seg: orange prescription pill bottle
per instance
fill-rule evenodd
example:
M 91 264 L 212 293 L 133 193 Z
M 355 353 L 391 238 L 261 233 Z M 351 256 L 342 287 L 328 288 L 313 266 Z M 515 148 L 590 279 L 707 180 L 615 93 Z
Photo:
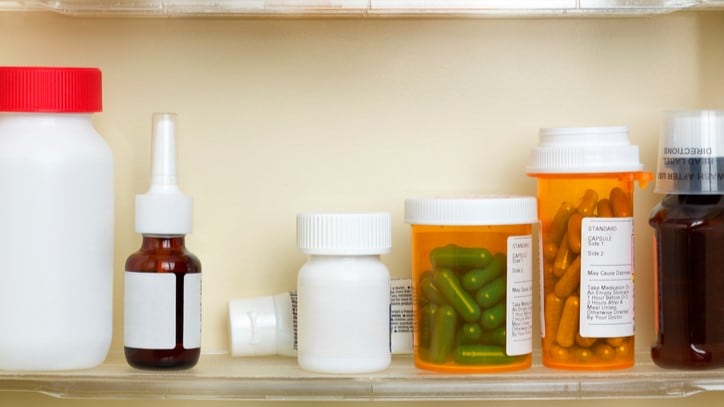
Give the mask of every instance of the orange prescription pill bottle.
M 405 200 L 405 219 L 412 227 L 412 274 L 414 329 L 414 359 L 417 367 L 436 371 L 469 373 L 509 371 L 527 368 L 531 365 L 532 339 L 532 224 L 537 223 L 536 204 L 534 197 L 490 196 L 486 197 L 411 199 Z
M 653 175 L 642 171 L 638 147 L 630 143 L 627 127 L 586 127 L 582 128 L 548 128 L 540 130 L 539 145 L 532 150 L 527 174 L 537 178 L 538 212 L 541 223 L 540 266 L 543 291 L 541 298 L 542 362 L 547 367 L 570 369 L 602 370 L 631 367 L 634 363 L 633 190 L 636 180 L 643 188 Z

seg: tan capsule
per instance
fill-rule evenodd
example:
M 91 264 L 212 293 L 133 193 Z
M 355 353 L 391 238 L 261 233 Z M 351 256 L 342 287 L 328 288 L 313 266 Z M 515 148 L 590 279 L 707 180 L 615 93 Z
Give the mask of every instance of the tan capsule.
M 581 226 L 583 217 L 580 213 L 576 212 L 569 217 L 567 232 L 569 248 L 571 251 L 577 254 L 580 253 L 581 247 Z
M 632 217 L 632 206 L 628 194 L 618 187 L 611 189 L 609 200 L 610 199 L 611 206 L 613 213 L 615 217 Z
M 579 204 L 575 211 L 584 217 L 594 216 L 594 212 L 598 199 L 598 193 L 591 189 L 587 189 L 584 193 Z
M 560 298 L 565 298 L 574 293 L 579 286 L 580 282 L 580 270 L 581 260 L 579 255 L 569 266 L 566 271 L 556 284 L 554 288 L 554 293 Z
M 606 340 L 607 344 L 613 347 L 617 347 L 623 344 L 625 338 L 623 337 L 614 337 L 612 338 L 607 338 Z
M 556 341 L 561 347 L 568 348 L 572 347 L 575 342 L 575 336 L 579 328 L 579 298 L 575 294 L 566 299 L 561 316 L 556 337 Z
M 552 290 L 556 283 L 557 279 L 553 271 L 553 263 L 546 263 L 544 266 L 544 272 L 543 289 L 547 292 Z
M 554 343 L 564 305 L 564 301 L 553 293 L 550 293 L 545 296 L 544 311 L 545 334 L 544 341 L 544 346 L 549 346 Z
M 609 218 L 614 216 L 613 213 L 612 208 L 611 210 L 610 200 L 605 198 L 600 200 L 599 199 L 597 206 L 597 215 L 598 217 L 602 217 Z
M 553 267 L 553 272 L 556 277 L 561 277 L 565 272 L 568 267 L 575 256 L 575 254 L 570 250 L 568 241 L 567 234 L 564 234 L 564 236 L 557 251 Z
M 556 244 L 559 244 L 564 234 L 565 234 L 568 222 L 568 219 L 575 209 L 569 202 L 563 202 L 554 216 L 551 224 L 549 237 L 550 241 Z
M 624 340 L 624 342 L 620 345 L 615 348 L 616 353 L 616 357 L 620 359 L 633 359 L 633 350 L 632 341 Z
M 585 337 L 581 336 L 580 333 L 577 332 L 575 337 L 576 343 L 579 346 L 583 348 L 590 348 L 597 340 L 597 338 Z
M 616 354 L 615 349 L 611 346 L 605 343 L 599 342 L 594 345 L 592 349 L 595 355 L 602 360 L 609 361 L 615 358 Z
M 543 254 L 544 260 L 548 262 L 553 262 L 556 258 L 558 250 L 559 252 L 559 248 L 555 243 L 551 242 L 548 242 L 543 244 Z
M 593 356 L 593 352 L 590 349 L 586 348 L 573 348 L 571 352 L 573 356 L 577 361 L 582 362 L 587 362 L 591 360 Z
M 548 354 L 550 358 L 556 361 L 561 362 L 568 360 L 570 357 L 570 353 L 568 349 L 562 347 L 557 345 L 554 345 L 548 350 Z

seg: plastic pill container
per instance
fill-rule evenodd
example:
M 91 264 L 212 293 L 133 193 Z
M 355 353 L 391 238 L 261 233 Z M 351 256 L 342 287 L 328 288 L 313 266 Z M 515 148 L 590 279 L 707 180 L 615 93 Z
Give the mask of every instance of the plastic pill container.
M 469 373 L 506 371 L 523 369 L 531 366 L 532 327 L 532 226 L 537 220 L 535 197 L 482 196 L 481 197 L 412 199 L 405 200 L 405 219 L 411 226 L 413 304 L 414 324 L 414 355 L 416 366 L 427 370 Z
M 694 369 L 724 367 L 724 325 L 722 321 L 724 306 L 724 195 L 724 111 L 677 111 L 667 113 L 665 129 L 661 136 L 655 193 L 666 194 L 660 203 L 653 209 L 649 221 L 655 232 L 656 308 L 656 339 L 651 351 L 652 360 L 661 367 Z
M 532 150 L 527 172 L 538 180 L 538 212 L 541 220 L 542 306 L 542 361 L 545 366 L 570 369 L 610 369 L 630 367 L 634 364 L 633 188 L 637 180 L 643 188 L 652 175 L 642 171 L 638 147 L 630 143 L 627 127 L 587 127 L 583 128 L 541 128 L 539 145 Z
M 21 370 L 63 370 L 95 367 L 104 361 L 111 344 L 113 320 L 114 159 L 110 147 L 93 126 L 92 114 L 102 110 L 102 74 L 95 68 L 28 67 L 0 67 L 0 257 L 4 263 L 0 273 L 0 369 Z
M 389 252 L 391 247 L 391 219 L 389 213 L 302 213 L 297 216 L 297 243 L 299 250 L 308 255 L 308 260 L 299 270 L 297 282 L 298 363 L 302 369 L 324 373 L 361 373 L 385 370 L 391 363 L 390 337 L 390 273 L 380 259 L 380 255 Z

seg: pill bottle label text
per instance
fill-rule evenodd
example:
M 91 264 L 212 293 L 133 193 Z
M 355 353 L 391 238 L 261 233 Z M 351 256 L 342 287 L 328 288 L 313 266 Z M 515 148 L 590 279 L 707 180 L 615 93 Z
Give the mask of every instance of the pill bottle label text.
M 582 244 L 581 254 L 580 315 L 580 336 L 593 338 L 634 336 L 634 282 L 632 249 L 633 237 L 633 218 L 584 218 L 582 222 L 581 238 Z
M 506 332 L 508 333 L 506 341 L 506 354 L 510 356 L 528 354 L 532 352 L 532 316 L 533 312 L 532 261 L 532 236 L 512 236 L 507 239 L 507 287 Z

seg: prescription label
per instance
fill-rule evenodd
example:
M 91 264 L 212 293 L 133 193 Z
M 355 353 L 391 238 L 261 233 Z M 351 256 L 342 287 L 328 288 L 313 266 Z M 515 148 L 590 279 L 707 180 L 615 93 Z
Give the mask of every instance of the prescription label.
M 139 349 L 154 349 L 167 350 L 174 349 L 176 345 L 176 276 L 172 273 L 154 273 L 126 271 L 124 275 L 124 346 Z
M 177 282 L 177 275 L 173 273 L 157 273 L 126 271 L 124 275 L 124 343 L 126 347 L 141 349 L 170 350 L 176 348 L 176 304 Z M 201 339 L 201 273 L 188 273 L 183 276 L 183 347 L 187 349 L 199 348 Z
M 621 337 L 634 335 L 634 283 L 633 260 L 633 218 L 584 218 L 582 222 L 581 238 L 580 333 L 583 337 Z
M 390 300 L 390 341 L 391 353 L 398 354 L 412 353 L 413 318 L 412 309 L 412 288 L 411 279 L 407 278 L 391 279 Z
M 183 335 L 183 347 L 186 349 L 193 349 L 200 348 L 201 342 L 201 273 L 189 273 L 184 275 L 184 312 Z
M 508 238 L 507 245 L 506 323 L 506 353 L 510 356 L 528 354 L 532 352 L 532 316 L 533 312 L 532 279 L 532 236 L 512 236 Z

